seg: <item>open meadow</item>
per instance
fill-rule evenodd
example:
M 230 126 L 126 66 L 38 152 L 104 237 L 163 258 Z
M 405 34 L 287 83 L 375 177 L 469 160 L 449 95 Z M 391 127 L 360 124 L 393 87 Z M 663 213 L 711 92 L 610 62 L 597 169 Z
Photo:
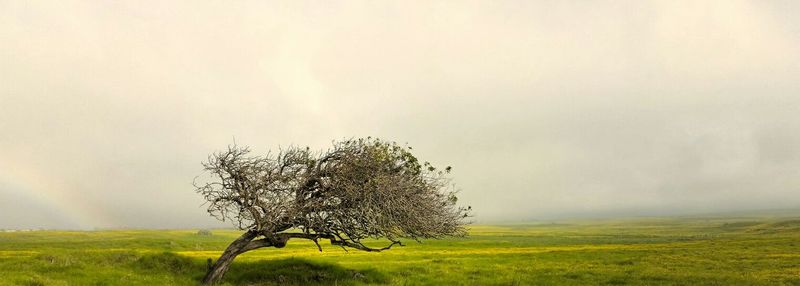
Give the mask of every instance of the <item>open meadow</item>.
M 380 253 L 370 253 L 353 250 L 346 252 L 339 247 L 323 244 L 324 252 L 319 253 L 313 243 L 302 240 L 291 241 L 284 249 L 266 248 L 244 254 L 236 260 L 223 281 L 228 285 L 561 285 L 800 285 L 800 219 L 796 216 L 770 217 L 764 216 L 646 218 L 471 226 L 470 237 L 408 244 Z M 205 272 L 207 258 L 215 259 L 239 232 L 231 230 L 212 230 L 213 236 L 198 235 L 196 230 L 111 230 L 107 231 L 40 231 L 0 233 L 0 285 L 196 285 Z

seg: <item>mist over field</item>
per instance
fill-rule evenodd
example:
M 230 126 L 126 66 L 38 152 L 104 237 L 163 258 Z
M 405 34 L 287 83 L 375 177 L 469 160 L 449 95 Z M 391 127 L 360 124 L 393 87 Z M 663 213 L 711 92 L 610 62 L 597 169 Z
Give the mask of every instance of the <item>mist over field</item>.
M 0 0 L 0 228 L 176 228 L 229 226 L 210 218 L 192 184 L 208 155 L 235 142 L 260 154 L 293 144 L 324 151 L 334 139 L 372 136 L 409 144 L 417 156 L 438 166 L 453 166 L 452 181 L 461 189 L 460 202 L 475 208 L 475 222 L 495 222 L 587 217 L 669 215 L 800 208 L 800 23 L 798 2 L 778 1 L 672 2 L 668 1 L 546 2 L 298 2 L 37 2 Z

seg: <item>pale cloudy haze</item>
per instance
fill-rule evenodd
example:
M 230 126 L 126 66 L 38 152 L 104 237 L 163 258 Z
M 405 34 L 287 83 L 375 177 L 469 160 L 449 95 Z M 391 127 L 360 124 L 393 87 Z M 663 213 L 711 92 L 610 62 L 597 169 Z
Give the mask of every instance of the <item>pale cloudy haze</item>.
M 191 184 L 207 155 L 236 141 L 260 153 L 293 143 L 323 150 L 333 139 L 372 136 L 409 144 L 420 158 L 442 166 L 452 164 L 462 203 L 474 206 L 476 222 L 515 221 L 581 216 L 682 214 L 800 207 L 800 30 L 799 5 L 792 1 L 479 1 L 214 2 L 0 1 L 0 228 L 170 228 L 223 226 L 208 216 Z

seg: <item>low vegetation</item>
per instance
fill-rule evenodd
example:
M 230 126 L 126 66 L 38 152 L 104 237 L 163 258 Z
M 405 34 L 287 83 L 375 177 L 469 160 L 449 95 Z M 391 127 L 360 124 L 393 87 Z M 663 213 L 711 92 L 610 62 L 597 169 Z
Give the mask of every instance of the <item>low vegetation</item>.
M 725 285 L 800 285 L 800 220 L 796 217 L 738 217 L 660 218 L 471 226 L 469 237 L 427 241 L 422 244 L 412 243 L 380 254 L 356 251 L 347 252 L 335 246 L 325 246 L 325 252 L 319 252 L 313 242 L 291 243 L 281 250 L 269 248 L 245 253 L 231 267 L 222 284 L 229 285 L 569 285 L 691 285 L 702 284 Z M 198 230 L 116 230 L 85 232 L 43 231 L 0 233 L 0 285 L 197 285 L 208 267 L 207 260 L 217 258 L 221 252 L 239 233 L 232 230 L 213 230 L 213 235 L 198 235 Z M 368 242 L 378 246 L 386 242 Z

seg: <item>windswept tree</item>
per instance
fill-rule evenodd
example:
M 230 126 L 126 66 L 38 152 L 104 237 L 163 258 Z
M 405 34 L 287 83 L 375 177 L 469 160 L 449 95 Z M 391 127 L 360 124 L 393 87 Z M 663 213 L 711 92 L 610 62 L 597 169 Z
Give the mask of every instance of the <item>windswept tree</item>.
M 231 146 L 225 151 L 214 153 L 202 164 L 212 179 L 202 183 L 195 182 L 196 191 L 208 201 L 208 212 L 217 219 L 233 221 L 244 233 L 227 247 L 219 259 L 211 265 L 203 280 L 203 284 L 212 284 L 220 281 L 234 259 L 242 253 L 264 247 L 283 248 L 290 239 L 307 239 L 313 241 L 321 252 L 320 239 L 340 247 L 375 252 L 386 250 L 397 244 L 402 246 L 401 239 L 419 240 L 465 235 L 464 223 L 470 208 L 456 206 L 457 199 L 447 176 L 451 167 L 440 170 L 428 163 L 421 163 L 410 152 L 411 148 L 373 138 L 338 141 L 326 152 L 313 152 L 308 148 L 290 147 L 275 154 L 254 157 L 246 147 Z M 381 248 L 366 246 L 364 239 L 388 239 L 388 245 Z

